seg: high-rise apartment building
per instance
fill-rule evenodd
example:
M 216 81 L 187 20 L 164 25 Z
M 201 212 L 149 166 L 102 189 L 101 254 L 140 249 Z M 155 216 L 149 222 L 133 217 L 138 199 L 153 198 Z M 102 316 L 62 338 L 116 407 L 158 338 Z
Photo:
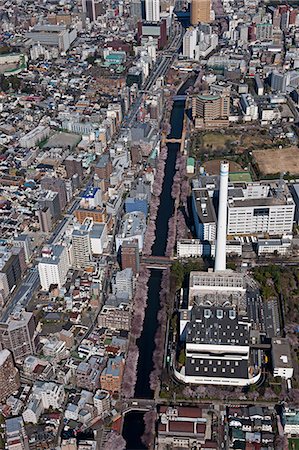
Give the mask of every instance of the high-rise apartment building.
M 120 294 L 127 293 L 130 299 L 132 299 L 133 295 L 134 280 L 133 279 L 133 272 L 131 268 L 128 268 L 117 272 L 115 278 L 112 288 L 114 294 L 116 295 Z
M 140 262 L 140 257 L 139 250 L 138 241 L 124 241 L 121 247 L 121 263 L 122 269 L 131 268 L 132 268 L 134 275 L 135 275 L 139 272 Z
M 192 0 L 191 5 L 191 23 L 192 25 L 196 25 L 200 22 L 209 23 L 211 20 L 211 0 Z
M 29 235 L 24 233 L 22 234 L 21 234 L 15 238 L 13 243 L 15 247 L 20 247 L 24 249 L 26 263 L 29 263 L 30 261 L 31 256 L 32 252 L 31 247 L 31 239 Z
M 45 233 L 49 233 L 51 231 L 53 223 L 52 222 L 52 217 L 51 213 L 50 208 L 45 206 L 45 207 L 42 208 L 36 211 L 36 215 L 38 218 L 40 230 L 41 231 Z
M 0 323 L 0 346 L 11 351 L 15 361 L 21 360 L 30 354 L 34 354 L 36 350 L 37 340 L 36 328 L 34 316 L 31 312 L 23 311 L 12 316 L 4 323 Z
M 262 22 L 264 23 L 260 23 L 256 24 L 256 39 L 259 41 L 268 41 L 272 40 L 273 32 L 273 26 L 272 24 L 267 22 Z
M 41 187 L 43 190 L 57 192 L 58 194 L 60 207 L 62 212 L 65 208 L 67 203 L 67 195 L 66 188 L 64 180 L 57 178 L 50 177 L 46 177 L 41 180 Z
M 66 280 L 69 267 L 69 263 L 67 251 L 67 247 L 60 245 L 52 245 L 54 246 L 44 248 L 42 253 L 42 257 L 38 265 L 41 286 L 43 291 L 48 291 L 51 285 L 57 285 L 59 289 L 63 286 Z
M 112 172 L 112 165 L 109 154 L 107 153 L 103 153 L 100 157 L 95 167 L 95 172 L 101 180 L 102 179 L 109 179 L 110 176 Z
M 198 32 L 196 28 L 190 27 L 186 32 L 184 36 L 183 43 L 183 55 L 191 59 L 195 59 L 196 55 L 197 37 Z
M 53 192 L 50 190 L 45 191 L 41 192 L 38 200 L 38 204 L 40 209 L 49 208 L 50 214 L 54 221 L 58 219 L 60 217 L 61 213 L 61 208 L 59 199 L 59 195 L 57 192 Z
M 149 22 L 159 22 L 160 20 L 160 0 L 145 0 L 145 5 L 146 21 Z
M 131 16 L 138 20 L 142 18 L 142 4 L 141 0 L 131 0 L 130 5 L 130 12 Z
M 22 271 L 19 256 L 11 253 L 7 260 L 1 261 L 0 270 L 1 287 L 0 288 L 5 290 L 11 292 L 15 286 L 19 283 L 22 275 Z
M 15 367 L 11 352 L 6 349 L 0 350 L 0 403 L 4 402 L 9 396 L 19 389 L 20 385 L 19 374 L 17 368 Z
M 74 230 L 72 234 L 72 241 L 73 263 L 74 267 L 79 269 L 85 267 L 89 264 L 91 260 L 92 252 L 90 238 L 90 233 L 87 225 L 83 224 L 78 230 Z
M 101 0 L 82 0 L 82 7 L 83 13 L 85 13 L 86 17 L 89 18 L 90 22 L 92 22 L 96 21 L 97 17 L 102 14 L 104 14 L 106 6 L 105 4 L 106 3 Z
M 73 175 L 78 174 L 79 178 L 81 179 L 83 175 L 83 172 L 82 159 L 74 157 L 72 154 L 65 159 L 64 163 L 68 179 L 73 177 Z

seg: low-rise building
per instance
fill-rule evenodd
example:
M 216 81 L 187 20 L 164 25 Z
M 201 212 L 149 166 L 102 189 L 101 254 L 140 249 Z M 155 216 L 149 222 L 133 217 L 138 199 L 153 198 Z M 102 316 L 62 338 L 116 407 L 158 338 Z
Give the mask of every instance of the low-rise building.
M 101 367 L 100 363 L 99 358 L 95 357 L 91 357 L 87 362 L 80 362 L 77 368 L 76 373 L 76 386 L 93 391 L 99 388 L 99 383 L 101 371 Z
M 60 408 L 64 401 L 65 393 L 63 385 L 60 385 L 53 382 L 45 382 L 37 381 L 33 386 L 30 396 L 28 400 L 27 405 L 22 415 L 25 422 L 30 423 L 37 423 L 42 413 L 49 408 L 58 409 Z
M 290 408 L 286 407 L 283 413 L 283 417 L 284 431 L 286 435 L 290 437 L 293 436 L 299 436 L 299 409 L 295 408 Z
M 289 342 L 288 342 L 287 338 L 276 337 L 272 339 L 272 355 L 273 375 L 283 378 L 288 379 L 292 378 L 294 370 L 292 360 Z
M 159 416 L 157 440 L 157 449 L 160 450 L 170 447 L 171 448 L 208 448 L 212 450 L 216 450 L 218 447 L 218 443 L 212 440 L 211 417 L 208 413 L 208 411 L 201 407 L 181 407 L 183 406 L 173 407 L 161 406 L 159 412 Z
M 130 331 L 131 315 L 132 315 L 131 308 L 128 304 L 124 303 L 120 303 L 120 304 L 116 306 L 112 305 L 104 305 L 98 317 L 98 323 L 99 327 L 107 328 L 113 330 L 123 330 Z
M 138 211 L 133 212 L 125 214 L 122 220 L 121 226 L 119 232 L 116 236 L 115 243 L 116 241 L 116 252 L 124 242 L 129 241 L 129 242 L 137 240 L 138 242 L 139 250 L 141 251 L 143 247 L 143 243 L 146 226 L 146 219 L 143 213 Z
M 113 393 L 119 393 L 121 386 L 124 367 L 124 360 L 122 356 L 117 356 L 113 358 L 109 358 L 107 366 L 103 371 L 100 378 L 100 381 L 102 389 L 106 390 Z
M 98 415 L 103 418 L 104 417 L 109 413 L 111 401 L 110 398 L 110 393 L 107 391 L 102 389 L 98 389 L 100 390 L 97 390 L 93 398 L 94 405 L 97 410 Z
M 17 416 L 19 417 L 8 418 L 5 423 L 6 429 L 6 444 L 8 450 L 29 450 L 29 440 L 25 429 L 23 420 L 21 416 Z

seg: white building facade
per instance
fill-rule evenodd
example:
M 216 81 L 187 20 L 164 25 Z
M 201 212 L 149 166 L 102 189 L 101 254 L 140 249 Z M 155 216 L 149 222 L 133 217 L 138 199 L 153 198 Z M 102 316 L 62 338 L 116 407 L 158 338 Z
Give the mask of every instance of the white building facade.
M 67 250 L 66 246 L 57 245 L 53 245 L 55 246 L 45 248 L 43 249 L 42 258 L 38 264 L 38 268 L 41 286 L 43 291 L 48 291 L 51 285 L 57 285 L 59 289 L 63 286 L 66 280 L 69 268 L 69 264 Z

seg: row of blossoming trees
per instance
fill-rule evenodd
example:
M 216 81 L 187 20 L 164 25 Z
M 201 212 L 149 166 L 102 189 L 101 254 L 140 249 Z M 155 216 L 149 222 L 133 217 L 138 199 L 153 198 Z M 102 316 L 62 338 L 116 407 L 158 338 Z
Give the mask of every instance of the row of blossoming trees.
M 141 266 L 134 297 L 133 304 L 133 314 L 131 326 L 131 338 L 127 355 L 125 368 L 123 377 L 122 394 L 125 398 L 132 398 L 134 394 L 137 377 L 137 367 L 139 354 L 139 350 L 135 340 L 141 336 L 147 303 L 148 283 L 150 275 L 150 271 L 143 266 Z M 147 256 L 151 256 L 152 247 L 155 240 L 156 232 L 156 222 L 160 201 L 165 173 L 165 168 L 168 151 L 167 146 L 163 145 L 161 148 L 157 163 L 155 176 L 150 203 L 150 215 L 144 239 L 143 250 L 143 255 Z M 162 129 L 165 133 L 169 133 L 169 123 L 164 122 Z M 169 111 L 171 110 L 172 102 L 167 105 Z
M 139 351 L 136 340 L 141 336 L 147 303 L 148 291 L 148 283 L 150 275 L 150 271 L 143 266 L 141 266 L 133 302 L 133 314 L 131 326 L 131 338 L 127 355 L 125 368 L 123 377 L 122 394 L 124 398 L 133 398 L 137 379 L 137 368 Z M 185 180 L 185 175 L 186 159 L 178 152 L 171 195 L 175 202 L 176 213 L 169 219 L 168 228 L 168 237 L 166 247 L 165 256 L 171 256 L 175 245 L 176 239 L 184 237 L 185 231 L 185 222 L 183 214 L 177 210 L 179 204 L 186 204 L 188 192 L 188 181 Z M 159 378 L 163 363 L 164 348 L 167 320 L 167 314 L 170 286 L 170 269 L 163 272 L 161 283 L 160 298 L 160 309 L 157 316 L 158 325 L 155 337 L 155 349 L 153 353 L 153 369 L 150 375 L 150 386 L 153 391 L 159 386 Z M 162 191 L 165 173 L 165 167 L 168 153 L 168 149 L 166 145 L 162 145 L 158 159 L 150 204 L 150 216 L 145 235 L 143 249 L 143 255 L 150 256 L 152 252 L 152 248 L 156 235 L 156 221 L 160 204 L 160 198 Z M 154 411 L 150 411 L 144 415 L 145 431 L 142 439 L 145 445 L 149 446 L 152 440 L 156 416 Z M 170 124 L 165 121 L 162 127 L 162 131 L 166 136 L 170 131 Z M 172 101 L 168 100 L 166 108 L 169 112 L 172 108 Z

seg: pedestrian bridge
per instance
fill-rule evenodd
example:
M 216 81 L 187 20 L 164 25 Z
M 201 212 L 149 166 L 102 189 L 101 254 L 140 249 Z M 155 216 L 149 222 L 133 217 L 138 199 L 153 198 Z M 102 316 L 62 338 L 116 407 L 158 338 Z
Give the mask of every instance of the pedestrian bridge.
M 187 96 L 188 95 L 176 95 L 173 97 L 173 101 L 182 101 L 186 100 Z
M 145 256 L 141 258 L 141 263 L 145 264 L 147 268 L 152 269 L 158 269 L 165 270 L 170 267 L 173 263 L 173 258 L 161 256 L 149 256 L 145 257 Z
M 164 141 L 165 144 L 170 143 L 176 143 L 181 144 L 182 140 L 181 138 L 177 139 L 176 138 L 172 138 L 168 139 L 166 138 Z
M 150 410 L 155 407 L 156 403 L 154 399 L 143 399 L 133 398 L 127 400 L 123 402 L 123 407 L 122 411 L 123 415 L 124 415 L 134 410 L 144 411 L 145 412 Z

